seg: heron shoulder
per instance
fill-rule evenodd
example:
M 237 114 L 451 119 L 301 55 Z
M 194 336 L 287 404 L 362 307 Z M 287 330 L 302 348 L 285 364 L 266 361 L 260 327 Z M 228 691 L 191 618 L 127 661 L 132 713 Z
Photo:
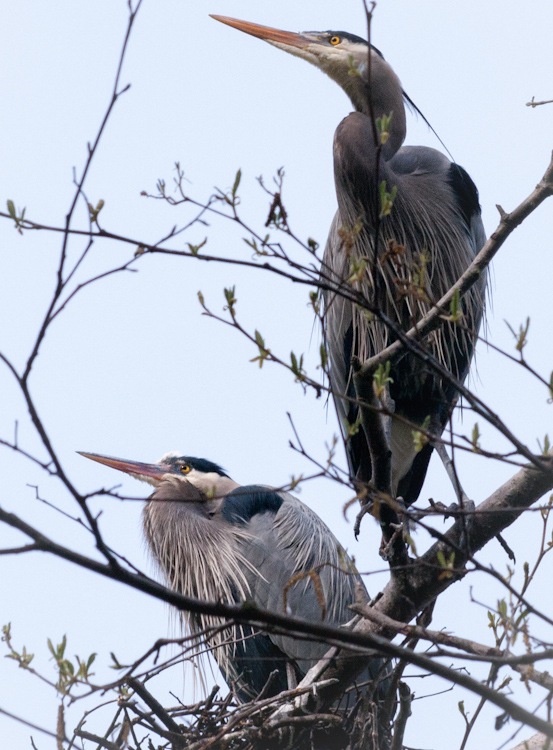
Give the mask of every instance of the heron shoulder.
M 226 521 L 235 526 L 243 526 L 250 525 L 258 520 L 262 523 L 262 528 L 266 528 L 265 514 L 269 516 L 270 534 L 275 533 L 278 546 L 295 550 L 295 566 L 299 569 L 308 569 L 317 565 L 329 563 L 338 565 L 348 558 L 341 545 L 328 527 L 315 512 L 291 494 L 278 491 L 271 487 L 259 485 L 240 486 L 227 495 L 220 514 Z
M 469 228 L 473 217 L 481 214 L 478 191 L 473 181 L 465 169 L 456 163 L 451 161 L 441 152 L 433 148 L 420 146 L 404 146 L 390 161 L 390 166 L 396 174 L 418 176 L 429 175 L 440 180 L 451 189 L 460 214 Z
M 259 485 L 249 485 L 236 488 L 226 496 L 221 511 L 222 517 L 229 523 L 233 525 L 244 525 L 249 523 L 253 517 L 259 514 L 268 513 L 277 514 L 283 502 L 282 496 L 272 488 Z
M 433 148 L 422 146 L 402 146 L 389 162 L 390 166 L 396 174 L 431 174 L 435 175 L 446 176 L 451 165 L 450 160 L 441 152 Z

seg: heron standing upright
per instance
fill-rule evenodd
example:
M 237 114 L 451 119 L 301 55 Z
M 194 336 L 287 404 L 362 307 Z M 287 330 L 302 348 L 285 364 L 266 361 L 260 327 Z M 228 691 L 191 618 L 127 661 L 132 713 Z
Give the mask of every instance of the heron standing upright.
M 402 146 L 406 133 L 405 101 L 414 106 L 402 89 L 399 79 L 380 52 L 358 36 L 339 31 L 293 33 L 221 16 L 213 18 L 261 39 L 318 67 L 338 83 L 349 97 L 355 110 L 339 123 L 334 139 L 334 170 L 338 209 L 332 224 L 323 259 L 322 280 L 331 281 L 335 290 L 325 294 L 325 335 L 330 365 L 330 383 L 345 438 L 351 477 L 365 482 L 371 479 L 371 458 L 364 430 L 357 429 L 359 412 L 352 376 L 352 357 L 365 361 L 397 339 L 397 329 L 408 330 L 448 291 L 470 264 L 485 240 L 477 189 L 466 171 L 433 148 Z M 412 428 L 422 426 L 435 437 L 442 434 L 458 396 L 455 386 L 414 353 L 405 351 L 392 366 L 389 390 L 395 414 L 403 419 L 392 418 L 390 433 L 392 457 L 391 491 L 410 505 L 420 494 L 433 447 L 430 442 L 417 451 Z M 424 340 L 427 351 L 460 382 L 467 376 L 484 310 L 486 279 L 484 274 L 463 298 L 461 324 L 447 321 Z M 342 293 L 354 287 L 377 313 L 373 316 Z M 392 328 L 378 317 L 378 310 L 394 323 Z
M 186 596 L 209 602 L 239 603 L 249 601 L 259 608 L 337 627 L 353 619 L 348 606 L 356 600 L 356 588 L 368 596 L 354 565 L 336 538 L 318 515 L 289 493 L 258 485 L 241 486 L 232 480 L 221 467 L 207 460 L 169 453 L 154 465 L 89 453 L 80 453 L 86 457 L 124 472 L 153 485 L 155 489 L 144 508 L 143 523 L 148 546 L 170 588 Z M 242 701 L 254 700 L 263 689 L 265 698 L 294 687 L 310 668 L 329 650 L 326 644 L 277 633 L 265 634 L 247 625 L 233 624 L 223 629 L 219 618 L 192 612 L 182 612 L 183 620 L 187 630 L 211 650 L 225 679 Z M 358 682 L 373 685 L 373 676 L 378 682 L 384 661 L 375 657 L 369 670 L 362 673 Z

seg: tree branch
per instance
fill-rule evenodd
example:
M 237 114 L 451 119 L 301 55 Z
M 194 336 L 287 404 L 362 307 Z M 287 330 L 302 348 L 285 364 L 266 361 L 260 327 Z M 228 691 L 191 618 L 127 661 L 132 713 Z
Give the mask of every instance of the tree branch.
M 464 273 L 458 280 L 427 314 L 420 319 L 409 331 L 404 334 L 407 341 L 418 342 L 441 324 L 445 315 L 449 315 L 450 306 L 455 294 L 463 295 L 475 284 L 503 244 L 514 230 L 545 200 L 553 194 L 553 156 L 542 178 L 532 193 L 515 209 L 510 213 L 506 213 L 498 206 L 501 218 L 498 226 Z M 363 363 L 363 373 L 374 371 L 378 365 L 394 360 L 404 351 L 404 342 L 398 340 Z
M 308 622 L 279 614 L 255 610 L 247 606 L 205 602 L 181 595 L 143 576 L 93 560 L 56 544 L 13 514 L 0 509 L 0 520 L 28 535 L 39 548 L 109 578 L 119 581 L 183 610 L 212 615 L 273 629 L 283 629 L 286 633 L 313 637 L 345 647 L 347 651 L 339 654 L 332 665 L 326 664 L 325 679 L 338 679 L 342 685 L 351 683 L 374 656 L 374 652 L 393 658 L 402 658 L 421 668 L 468 689 L 501 708 L 513 718 L 553 738 L 553 726 L 477 680 L 448 668 L 426 656 L 390 643 L 395 634 L 393 629 L 375 628 L 374 624 L 362 621 L 351 631 Z M 412 565 L 412 570 L 400 579 L 393 577 L 374 606 L 382 613 L 407 622 L 457 579 L 444 577 L 437 555 L 438 550 L 449 552 L 452 545 L 462 559 L 456 560 L 456 571 L 465 565 L 459 545 L 464 528 L 463 519 L 459 519 L 445 535 L 445 540 L 437 543 Z M 481 504 L 475 514 L 471 542 L 473 551 L 480 549 L 517 518 L 528 507 L 553 487 L 553 460 L 549 457 L 542 472 L 531 466 L 526 466 Z M 344 689 L 333 684 L 318 691 L 322 707 L 331 705 Z M 369 655 L 359 653 L 352 659 L 351 648 L 371 649 Z
M 464 519 L 460 518 L 445 534 L 443 540 L 436 543 L 401 577 L 392 577 L 374 607 L 377 611 L 395 619 L 407 623 L 446 589 L 463 575 L 468 556 L 461 542 L 464 531 Z M 538 470 L 533 466 L 525 466 L 496 491 L 476 509 L 471 527 L 470 545 L 473 552 L 480 550 L 492 539 L 516 520 L 524 510 L 540 499 L 544 493 L 553 488 L 553 456 L 545 459 L 543 470 Z M 327 678 L 338 678 L 341 684 L 350 684 L 369 663 L 369 659 L 364 657 L 354 661 L 342 655 L 336 658 L 336 664 L 324 673 Z M 391 639 L 396 633 L 395 629 L 363 620 L 355 626 L 353 632 L 360 635 L 379 634 Z M 438 552 L 448 555 L 455 549 L 455 575 L 446 576 L 438 558 Z M 338 691 L 331 686 L 324 694 L 322 705 L 331 705 L 338 695 Z M 494 691 L 478 683 L 480 690 L 473 691 L 490 701 Z M 540 729 L 553 739 L 553 727 L 545 722 L 547 729 Z M 415 654 L 410 654 L 403 658 L 416 665 Z M 514 718 L 520 720 L 520 716 L 505 710 Z M 451 680 L 463 685 L 464 674 L 461 681 Z

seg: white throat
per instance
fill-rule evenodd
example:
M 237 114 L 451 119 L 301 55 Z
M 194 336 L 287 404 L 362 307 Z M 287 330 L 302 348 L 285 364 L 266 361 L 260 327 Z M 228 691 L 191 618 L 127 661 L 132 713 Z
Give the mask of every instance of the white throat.
M 228 477 L 222 476 L 215 472 L 203 473 L 191 468 L 191 471 L 185 476 L 186 480 L 195 486 L 204 494 L 211 499 L 224 497 L 232 491 L 240 486 L 240 485 Z

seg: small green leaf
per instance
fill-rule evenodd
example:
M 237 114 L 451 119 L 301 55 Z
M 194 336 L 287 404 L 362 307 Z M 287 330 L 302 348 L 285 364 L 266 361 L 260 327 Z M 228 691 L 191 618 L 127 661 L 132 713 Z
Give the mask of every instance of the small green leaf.
M 350 423 L 346 420 L 344 420 L 344 423 L 348 437 L 352 437 L 356 435 L 359 431 L 361 426 L 361 415 L 359 414 L 354 423 Z
M 472 446 L 474 452 L 480 452 L 480 447 L 479 440 L 481 436 L 478 423 L 475 423 L 472 432 L 471 440 Z
M 390 361 L 385 361 L 387 362 L 378 366 L 373 375 L 373 390 L 375 395 L 379 400 L 383 396 L 387 385 L 394 382 L 390 375 L 390 371 L 391 365 Z
M 440 548 L 437 552 L 437 558 L 439 564 L 442 569 L 442 573 L 439 574 L 438 579 L 439 580 L 452 578 L 455 559 L 455 551 L 452 551 L 447 559 Z
M 7 207 L 10 218 L 14 219 L 15 225 L 16 230 L 17 228 L 18 233 L 23 234 L 23 222 L 26 210 L 25 208 L 22 209 L 19 216 L 14 204 L 12 200 L 7 200 Z
M 270 350 L 266 348 L 264 339 L 258 330 L 256 329 L 254 334 L 254 338 L 259 350 L 259 356 L 252 358 L 249 362 L 259 362 L 259 367 L 262 368 L 264 362 L 270 354 Z
M 512 326 L 506 321 L 505 322 L 507 326 L 511 332 L 516 341 L 515 345 L 515 349 L 520 353 L 522 360 L 523 356 L 523 350 L 528 342 L 528 333 L 530 322 L 530 318 L 527 316 L 526 323 L 520 325 L 518 333 L 514 330 Z
M 321 297 L 318 291 L 311 290 L 309 293 L 310 304 L 314 311 L 316 315 L 320 315 L 321 305 Z
M 341 248 L 347 257 L 349 258 L 352 250 L 360 233 L 364 226 L 362 217 L 358 217 L 354 225 L 351 227 L 344 223 L 338 230 L 337 233 L 341 241 Z
M 232 190 L 232 195 L 234 199 L 236 197 L 236 193 L 240 184 L 242 175 L 241 170 L 242 169 L 238 169 L 235 178 Z
M 388 115 L 384 115 L 380 118 L 376 118 L 376 123 L 377 129 L 380 139 L 380 144 L 383 145 L 387 142 L 390 136 L 390 127 L 393 115 L 393 111 Z
M 309 237 L 307 240 L 307 244 L 312 253 L 316 253 L 319 247 L 319 245 L 313 238 Z
M 321 369 L 326 370 L 328 363 L 328 354 L 325 346 L 324 343 L 321 343 L 320 347 Z
M 508 676 L 507 676 L 497 688 L 494 688 L 498 691 L 501 690 L 509 685 L 512 680 L 512 677 Z
M 392 192 L 387 192 L 387 188 L 386 181 L 382 181 L 380 184 L 380 203 L 381 205 L 380 218 L 383 218 L 391 213 L 396 195 L 397 195 L 397 186 L 394 186 L 391 191 Z
M 359 305 L 356 305 L 356 308 L 365 319 L 368 322 L 372 322 L 376 319 L 374 313 L 366 309 Z
M 68 660 L 62 660 L 59 662 L 60 674 L 66 676 L 74 676 L 74 668 L 72 663 Z
M 297 489 L 299 484 L 303 481 L 303 475 L 301 474 L 297 477 L 292 476 L 289 483 L 289 491 L 291 492 L 296 489 Z
M 235 310 L 234 308 L 237 302 L 237 299 L 235 295 L 235 286 L 224 289 L 224 295 L 228 305 L 224 309 L 229 311 L 232 317 L 235 318 Z
M 547 457 L 551 449 L 551 445 L 550 440 L 548 434 L 546 434 L 544 438 L 543 447 L 540 441 L 538 439 L 538 445 L 541 451 L 542 456 Z
M 357 283 L 361 282 L 365 273 L 367 266 L 367 260 L 363 258 L 350 257 L 350 274 L 347 280 L 350 284 Z
M 294 352 L 291 352 L 291 369 L 293 373 L 296 377 L 296 382 L 305 380 L 305 374 L 303 366 L 304 357 L 301 354 L 299 361 Z
M 420 452 L 429 441 L 427 433 L 430 423 L 431 416 L 427 415 L 422 424 L 420 430 L 412 430 L 414 445 L 415 452 Z
M 113 663 L 111 666 L 112 669 L 120 669 L 124 668 L 124 666 L 120 664 L 117 658 L 113 652 L 109 652 L 112 659 Z
M 515 620 L 515 626 L 518 630 L 527 618 L 529 613 L 527 609 L 524 609 L 518 616 Z
M 427 275 L 427 269 L 430 259 L 429 254 L 424 250 L 418 254 L 418 263 L 415 264 L 412 276 L 412 283 L 417 296 L 421 299 L 428 300 L 426 291 Z
M 449 319 L 453 322 L 459 322 L 463 317 L 461 305 L 461 299 L 459 289 L 455 289 L 452 299 L 450 303 L 450 317 Z
M 523 565 L 524 579 L 524 584 L 523 589 L 525 589 L 527 585 L 529 577 L 529 565 L 527 561 L 525 561 Z
M 100 199 L 95 207 L 90 203 L 87 204 L 88 206 L 91 223 L 97 223 L 97 219 L 100 212 L 105 204 L 104 200 Z
M 200 244 L 196 245 L 190 244 L 192 243 L 187 243 L 188 247 L 190 251 L 193 256 L 197 256 L 199 251 L 202 247 L 206 245 L 207 241 L 207 236 Z
M 266 240 L 262 242 L 262 246 L 261 249 L 258 245 L 256 238 L 252 236 L 251 239 L 243 238 L 245 243 L 252 248 L 254 252 L 254 256 L 265 256 L 269 255 L 268 251 L 264 247 L 266 242 L 269 238 L 269 235 L 267 235 Z

